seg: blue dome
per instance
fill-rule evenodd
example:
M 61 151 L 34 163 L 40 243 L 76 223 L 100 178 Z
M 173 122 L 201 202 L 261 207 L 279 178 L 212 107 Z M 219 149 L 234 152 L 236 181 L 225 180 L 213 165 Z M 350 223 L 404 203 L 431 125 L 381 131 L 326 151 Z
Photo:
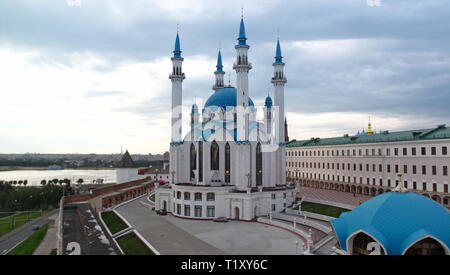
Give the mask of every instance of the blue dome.
M 403 254 L 408 247 L 419 239 L 427 236 L 431 236 L 440 240 L 448 247 L 450 247 L 450 214 L 448 210 L 434 201 L 421 195 L 411 192 L 403 193 L 387 192 L 368 200 L 351 211 L 342 213 L 338 219 L 331 220 L 332 225 L 336 234 L 342 249 L 347 251 L 347 238 L 352 234 L 361 230 L 375 238 L 384 248 L 387 255 L 398 255 Z
M 265 100 L 265 105 L 267 108 L 271 108 L 272 106 L 272 100 L 270 96 L 267 96 Z
M 230 106 L 235 107 L 236 105 L 236 88 L 232 87 L 226 87 L 218 90 L 209 97 L 205 104 L 205 108 L 211 106 L 215 106 L 222 107 L 225 111 L 227 106 Z M 249 99 L 248 105 L 251 106 L 255 106 L 254 105 L 253 101 L 249 98 Z

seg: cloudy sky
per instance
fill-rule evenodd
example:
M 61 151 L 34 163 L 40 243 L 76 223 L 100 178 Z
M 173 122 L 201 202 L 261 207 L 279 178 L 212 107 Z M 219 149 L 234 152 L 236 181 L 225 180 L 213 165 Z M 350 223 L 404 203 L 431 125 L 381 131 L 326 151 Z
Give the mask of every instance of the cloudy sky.
M 376 130 L 407 130 L 433 127 L 450 121 L 450 0 L 415 1 L 411 0 L 304 0 L 300 1 L 242 0 L 213 1 L 209 0 L 103 0 L 92 1 L 82 0 L 0 0 L 0 153 L 40 152 L 45 153 L 118 153 L 121 145 L 132 153 L 161 153 L 168 150 L 170 131 L 171 84 L 168 75 L 171 71 L 171 56 L 178 22 L 186 77 L 183 89 L 184 120 L 194 100 L 201 106 L 212 92 L 217 51 L 221 44 L 227 81 L 233 61 L 241 11 L 243 6 L 250 60 L 253 65 L 250 75 L 250 95 L 257 106 L 261 105 L 269 89 L 276 40 L 278 29 L 285 63 L 285 74 L 288 80 L 285 89 L 287 117 L 291 139 L 340 136 L 346 133 L 353 134 L 366 126 L 369 115 Z M 230 80 L 234 84 L 235 74 L 231 71 Z

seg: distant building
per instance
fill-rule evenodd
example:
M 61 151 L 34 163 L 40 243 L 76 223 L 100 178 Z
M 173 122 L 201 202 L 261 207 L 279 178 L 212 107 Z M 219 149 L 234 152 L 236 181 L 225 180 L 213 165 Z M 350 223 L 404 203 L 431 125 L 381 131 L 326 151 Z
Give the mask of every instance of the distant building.
M 286 173 L 288 180 L 299 181 L 300 185 L 360 194 L 376 195 L 389 191 L 398 184 L 397 173 L 402 172 L 404 179 L 404 185 L 411 191 L 416 192 L 432 199 L 445 206 L 450 208 L 449 179 L 448 169 L 450 165 L 450 158 L 447 151 L 450 146 L 450 129 L 444 125 L 440 125 L 434 128 L 396 132 L 379 132 L 374 134 L 369 123 L 368 130 L 360 132 L 356 135 L 331 138 L 315 138 L 299 141 L 293 140 L 286 145 Z
M 116 183 L 118 184 L 130 181 L 136 180 L 141 178 L 143 178 L 138 175 L 138 169 L 130 154 L 129 154 L 128 150 L 126 150 L 118 164 L 116 170 Z

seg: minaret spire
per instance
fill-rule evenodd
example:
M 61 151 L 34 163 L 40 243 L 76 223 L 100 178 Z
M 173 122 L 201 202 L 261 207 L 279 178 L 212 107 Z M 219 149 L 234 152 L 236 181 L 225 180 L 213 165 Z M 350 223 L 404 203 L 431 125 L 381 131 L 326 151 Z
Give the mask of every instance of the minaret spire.
M 181 50 L 180 43 L 178 25 L 177 27 L 177 33 L 175 41 L 175 45 L 173 53 L 172 62 L 172 73 L 168 76 L 172 83 L 172 99 L 171 122 L 171 132 L 170 155 L 170 167 L 175 173 L 174 181 L 178 183 L 178 178 L 180 174 L 178 168 L 182 166 L 180 161 L 180 157 L 178 156 L 179 150 L 177 147 L 182 144 L 182 136 L 181 138 L 182 130 L 182 83 L 185 78 L 185 75 L 182 70 L 182 64 L 184 59 L 181 55 Z M 171 179 L 171 184 L 175 183 Z
M 222 58 L 220 49 L 219 47 L 217 62 L 216 69 L 218 69 L 214 72 L 215 76 L 215 83 L 213 86 L 213 90 L 216 91 L 222 88 L 224 88 L 224 76 L 225 72 L 223 71 Z

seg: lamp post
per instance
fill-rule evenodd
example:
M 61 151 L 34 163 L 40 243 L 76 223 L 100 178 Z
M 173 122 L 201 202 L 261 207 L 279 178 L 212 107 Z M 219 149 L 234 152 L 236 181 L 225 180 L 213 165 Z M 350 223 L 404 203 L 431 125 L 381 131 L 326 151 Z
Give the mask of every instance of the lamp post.
M 249 171 L 246 175 L 248 179 L 248 186 L 250 189 L 251 185 L 251 181 L 250 183 L 251 177 L 250 179 L 251 175 L 251 172 Z
M 176 172 L 174 171 L 176 170 L 172 170 L 171 172 L 172 176 L 172 184 L 175 184 L 174 180 L 174 176 Z
M 257 185 L 262 185 L 262 177 L 261 179 L 262 175 L 262 170 L 259 170 L 258 172 L 259 184 Z
M 230 182 L 230 177 L 229 179 L 230 175 L 230 171 L 228 170 L 226 170 L 225 173 L 226 175 L 225 182 L 228 183 Z
M 296 255 L 299 255 L 298 246 L 299 243 L 296 239 L 295 245 L 296 243 Z
M 155 180 L 158 181 L 158 174 L 159 170 L 157 167 L 155 170 L 156 177 Z

